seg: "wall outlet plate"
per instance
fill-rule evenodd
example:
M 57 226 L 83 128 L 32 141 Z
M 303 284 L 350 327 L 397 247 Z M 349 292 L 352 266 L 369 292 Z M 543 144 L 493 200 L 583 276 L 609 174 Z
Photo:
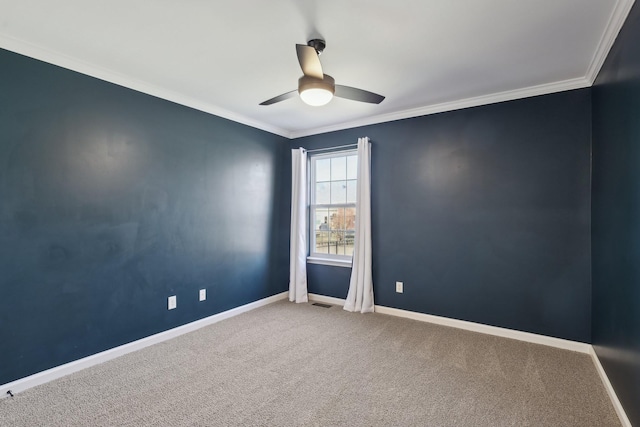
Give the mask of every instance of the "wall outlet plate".
M 397 280 L 396 285 L 396 292 L 399 293 L 403 293 L 403 282 L 398 282 Z
M 171 310 L 176 308 L 177 306 L 177 298 L 174 294 L 174 296 L 169 296 L 168 299 L 168 310 Z
M 199 301 L 203 301 L 206 300 L 206 289 L 200 289 L 199 292 Z

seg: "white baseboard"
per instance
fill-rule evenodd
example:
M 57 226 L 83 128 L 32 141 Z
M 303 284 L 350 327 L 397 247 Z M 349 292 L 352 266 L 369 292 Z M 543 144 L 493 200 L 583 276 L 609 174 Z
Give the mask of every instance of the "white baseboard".
M 444 317 L 420 313 L 376 305 L 375 310 L 376 313 L 386 314 L 451 327 L 507 338 L 573 351 L 588 354 L 590 353 L 590 344 L 562 339 L 553 337 L 510 329 Z
M 10 382 L 0 386 L 0 398 L 8 397 L 9 390 L 14 394 L 21 392 L 30 388 L 53 380 L 141 349 L 176 337 L 254 309 L 287 298 L 289 292 L 283 292 L 242 306 L 240 306 L 211 316 L 129 343 L 80 359 Z
M 616 393 L 604 369 L 599 360 L 594 348 L 591 346 L 590 354 L 597 371 L 608 394 L 616 412 L 621 422 L 624 427 L 633 427 L 629 419 L 626 414 L 622 405 L 618 398 Z
M 590 355 L 618 416 L 624 427 L 632 427 L 630 422 L 593 348 L 590 344 L 509 329 L 432 315 L 393 308 L 379 305 L 375 305 L 375 312 L 400 317 L 457 328 L 502 337 L 583 353 Z M 342 306 L 346 303 L 344 299 L 315 294 L 308 294 L 309 300 L 324 303 Z
M 36 386 L 118 357 L 218 322 L 265 305 L 288 298 L 288 291 L 278 294 L 217 314 L 114 348 L 10 382 L 0 386 L 0 399 L 8 397 L 7 390 L 15 394 Z M 449 318 L 376 305 L 374 312 L 400 317 L 492 335 L 524 341 L 589 354 L 604 385 L 622 425 L 626 427 L 632 427 L 630 422 L 593 348 L 590 344 L 566 340 L 530 333 Z M 342 306 L 346 303 L 344 299 L 315 294 L 308 294 L 308 300 L 312 301 Z
M 375 305 L 375 312 L 405 318 L 461 329 L 497 336 L 569 350 L 583 353 L 590 354 L 591 345 L 589 344 L 552 337 L 482 324 L 421 313 L 399 309 L 379 305 Z M 345 300 L 337 298 L 314 294 L 309 294 L 309 300 L 338 305 L 344 305 Z

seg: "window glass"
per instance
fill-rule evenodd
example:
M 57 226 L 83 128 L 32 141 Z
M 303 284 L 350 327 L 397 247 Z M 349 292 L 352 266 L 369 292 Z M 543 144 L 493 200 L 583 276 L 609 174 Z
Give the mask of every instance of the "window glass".
M 347 159 L 347 179 L 352 180 L 358 179 L 357 178 L 357 157 L 358 156 L 354 155 L 352 156 L 348 156 Z
M 331 180 L 331 159 L 319 159 L 316 163 L 316 182 L 323 182 Z
M 346 157 L 342 156 L 343 157 L 336 157 L 331 159 L 331 181 L 346 180 L 347 176 L 347 161 Z
M 320 231 L 316 233 L 315 246 L 315 252 L 321 254 L 328 254 L 329 244 L 329 232 Z
M 357 156 L 354 150 L 344 151 L 310 156 L 311 201 L 310 208 L 310 255 L 324 258 L 350 260 L 353 254 L 355 233 L 357 178 Z
M 355 180 L 348 180 L 350 181 L 346 181 L 346 203 L 356 203 L 356 197 L 357 181 Z
M 330 204 L 345 204 L 347 201 L 347 181 L 331 181 L 331 191 Z
M 314 229 L 317 230 L 325 230 L 323 231 L 329 230 L 328 216 L 328 209 L 319 208 L 315 210 L 315 224 Z
M 330 204 L 331 202 L 330 192 L 331 188 L 331 182 L 320 182 L 315 184 L 316 190 L 316 204 L 323 205 Z

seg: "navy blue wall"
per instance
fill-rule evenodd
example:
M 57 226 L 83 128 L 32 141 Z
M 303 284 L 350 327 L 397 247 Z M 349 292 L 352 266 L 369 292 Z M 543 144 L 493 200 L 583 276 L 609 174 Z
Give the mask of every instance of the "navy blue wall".
M 372 213 L 374 288 L 376 304 L 477 322 L 584 342 L 590 342 L 591 291 L 590 250 L 590 90 L 584 89 L 306 137 L 291 141 L 290 147 L 315 148 L 355 143 L 360 135 L 372 138 Z M 309 292 L 343 298 L 347 295 L 349 269 L 313 265 L 308 267 Z M 404 281 L 404 294 L 395 294 L 395 281 Z
M 635 4 L 593 87 L 593 185 L 592 226 L 593 306 L 592 337 L 597 354 L 633 425 L 640 425 L 640 134 L 640 36 L 640 7 Z
M 5 51 L 0 51 L 0 284 L 0 384 L 286 290 L 288 266 L 280 254 L 283 239 L 288 239 L 288 231 L 280 227 L 279 169 L 286 153 L 284 138 Z M 177 294 L 178 308 L 167 311 L 167 296 Z M 198 289 L 208 290 L 208 301 L 198 302 Z

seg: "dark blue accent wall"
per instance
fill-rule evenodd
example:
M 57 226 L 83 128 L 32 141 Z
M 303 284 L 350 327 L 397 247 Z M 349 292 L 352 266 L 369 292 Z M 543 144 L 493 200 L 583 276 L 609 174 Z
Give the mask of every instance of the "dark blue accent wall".
M 591 113 L 589 88 L 352 129 L 297 139 L 290 142 L 291 147 L 303 146 L 309 149 L 355 143 L 358 137 L 367 136 L 372 139 L 372 215 L 374 291 L 376 304 L 477 322 L 590 343 L 591 290 L 590 249 L 590 153 Z M 309 292 L 346 298 L 350 270 L 337 267 L 310 265 L 308 271 Z M 395 281 L 404 281 L 404 294 L 395 294 Z
M 0 50 L 0 309 L 0 384 L 284 291 L 287 286 L 287 265 L 281 254 L 284 241 L 288 241 L 288 230 L 281 227 L 280 169 L 286 153 L 284 138 L 9 52 Z M 168 312 L 167 297 L 177 295 L 178 308 Z M 198 303 L 198 289 L 207 288 L 208 301 Z
M 632 424 L 640 426 L 640 42 L 640 8 L 637 3 L 632 9 L 593 87 L 593 186 L 592 223 L 593 311 L 592 334 L 595 350 Z

